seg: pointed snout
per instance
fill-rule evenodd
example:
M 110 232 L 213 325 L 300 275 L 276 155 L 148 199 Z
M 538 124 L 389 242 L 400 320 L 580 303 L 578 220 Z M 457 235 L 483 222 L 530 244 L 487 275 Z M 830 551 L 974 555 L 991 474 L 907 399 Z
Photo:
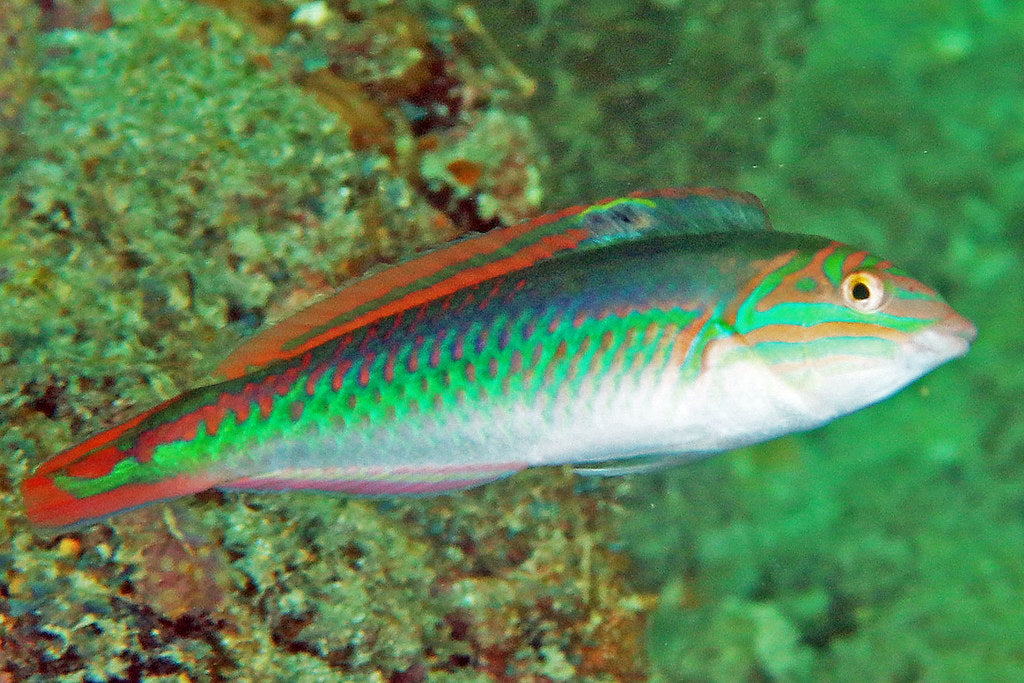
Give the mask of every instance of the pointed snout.
M 963 356 L 968 350 L 977 337 L 978 331 L 974 323 L 950 308 L 948 314 L 913 336 L 912 342 L 915 347 L 946 360 Z

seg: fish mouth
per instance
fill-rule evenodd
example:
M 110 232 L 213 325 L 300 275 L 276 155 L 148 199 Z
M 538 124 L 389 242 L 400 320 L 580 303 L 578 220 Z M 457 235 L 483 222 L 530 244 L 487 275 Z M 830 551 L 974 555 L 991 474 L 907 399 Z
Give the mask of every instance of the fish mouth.
M 914 347 L 931 355 L 947 359 L 956 358 L 965 355 L 978 335 L 977 327 L 968 319 L 955 312 L 952 312 L 911 337 L 911 342 Z

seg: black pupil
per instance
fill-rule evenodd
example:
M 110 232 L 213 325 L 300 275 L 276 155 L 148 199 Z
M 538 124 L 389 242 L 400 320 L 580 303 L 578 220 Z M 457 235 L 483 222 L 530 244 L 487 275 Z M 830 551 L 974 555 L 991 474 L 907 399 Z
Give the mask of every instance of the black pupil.
M 869 288 L 864 282 L 858 282 L 853 285 L 852 292 L 852 297 L 856 300 L 865 300 L 869 298 L 871 293 Z

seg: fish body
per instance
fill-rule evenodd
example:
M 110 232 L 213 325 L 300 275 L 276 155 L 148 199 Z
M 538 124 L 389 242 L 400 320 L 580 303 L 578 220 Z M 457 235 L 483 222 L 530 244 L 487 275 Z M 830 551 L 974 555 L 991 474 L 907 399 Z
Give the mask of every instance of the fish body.
M 825 238 L 774 232 L 755 197 L 716 190 L 690 189 L 638 195 L 573 209 L 455 244 L 369 278 L 254 338 L 224 363 L 224 382 L 194 389 L 55 457 L 24 482 L 27 515 L 39 525 L 66 525 L 213 487 L 255 490 L 315 489 L 374 495 L 440 492 L 481 484 L 534 465 L 586 465 L 651 456 L 681 461 L 815 427 L 882 399 L 945 361 L 965 353 L 976 331 L 935 293 L 883 259 Z

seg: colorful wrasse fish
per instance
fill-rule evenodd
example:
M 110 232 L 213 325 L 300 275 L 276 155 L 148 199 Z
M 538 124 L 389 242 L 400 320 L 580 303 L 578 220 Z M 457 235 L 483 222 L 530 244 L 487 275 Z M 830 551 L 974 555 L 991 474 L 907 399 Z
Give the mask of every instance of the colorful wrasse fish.
M 826 238 L 774 232 L 755 196 L 700 187 L 653 192 L 572 209 L 461 241 L 370 276 L 251 339 L 223 363 L 224 382 L 191 390 L 46 461 L 22 486 L 28 517 L 37 524 L 59 526 L 97 518 L 120 510 L 211 488 L 254 490 L 313 489 L 375 495 L 439 492 L 475 486 L 532 466 L 569 463 L 609 475 L 690 459 L 815 427 L 886 397 L 941 364 L 966 352 L 977 331 L 933 291 L 883 259 Z

